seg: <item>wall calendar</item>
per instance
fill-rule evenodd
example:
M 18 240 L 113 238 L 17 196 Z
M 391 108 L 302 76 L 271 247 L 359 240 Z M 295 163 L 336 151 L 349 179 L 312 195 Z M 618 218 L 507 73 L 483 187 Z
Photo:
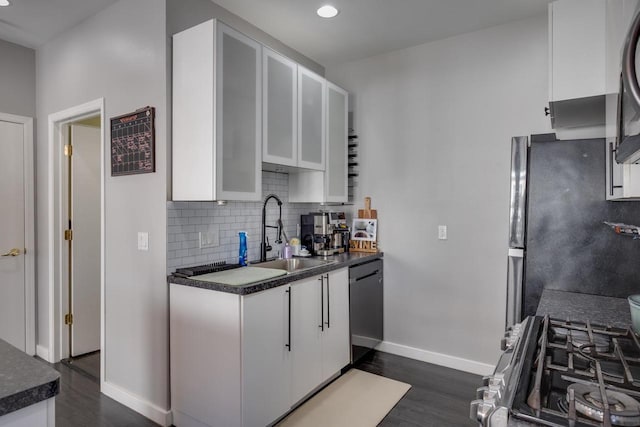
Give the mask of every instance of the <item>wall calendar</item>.
M 111 118 L 111 175 L 116 176 L 147 173 L 155 172 L 155 107 L 144 107 L 132 113 Z

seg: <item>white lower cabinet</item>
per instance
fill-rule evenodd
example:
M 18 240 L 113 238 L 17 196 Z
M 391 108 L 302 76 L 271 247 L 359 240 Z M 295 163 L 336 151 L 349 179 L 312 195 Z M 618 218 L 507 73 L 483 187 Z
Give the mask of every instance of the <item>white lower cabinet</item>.
M 38 402 L 2 416 L 0 416 L 0 427 L 55 427 L 55 397 L 53 397 L 48 399 Z
M 282 286 L 243 297 L 242 355 L 243 409 L 242 407 L 243 426 L 263 426 L 276 419 L 288 411 L 291 405 L 290 397 L 291 381 L 291 353 L 289 347 L 289 308 L 290 286 Z
M 322 369 L 325 380 L 334 374 L 350 363 L 350 338 L 349 315 L 349 302 L 348 269 L 336 270 L 325 275 L 325 286 L 327 303 L 325 306 L 326 312 L 322 351 Z
M 321 356 L 322 346 L 321 315 L 321 300 L 322 276 L 308 279 L 295 283 L 292 287 L 292 328 L 292 384 L 291 388 L 292 396 L 292 402 L 298 401 L 310 392 L 323 381 Z
M 190 426 L 260 427 L 270 424 L 286 413 L 299 401 L 338 373 L 350 362 L 349 329 L 348 271 L 346 268 L 268 290 L 244 296 L 174 284 L 170 285 L 171 392 L 174 424 L 179 427 Z
M 331 378 L 350 362 L 348 269 L 342 269 L 296 283 L 292 288 L 292 317 L 295 321 L 292 327 L 292 343 L 293 367 L 291 392 L 294 403 L 305 397 L 322 383 Z

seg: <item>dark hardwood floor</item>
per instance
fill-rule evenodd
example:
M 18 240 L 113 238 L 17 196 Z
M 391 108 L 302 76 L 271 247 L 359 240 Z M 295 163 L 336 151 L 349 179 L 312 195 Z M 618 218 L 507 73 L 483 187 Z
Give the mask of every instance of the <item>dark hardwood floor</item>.
M 429 427 L 445 427 L 476 426 L 469 418 L 469 403 L 474 398 L 476 388 L 480 386 L 482 377 L 382 352 L 373 352 L 354 367 L 362 370 L 411 384 L 412 387 L 380 424 L 381 427 L 408 427 L 412 426 Z M 56 398 L 56 426 L 61 427 L 112 427 L 157 426 L 157 424 L 99 392 L 99 380 L 83 371 L 59 363 L 52 366 L 61 373 L 60 393 Z
M 475 391 L 481 384 L 481 376 L 467 373 L 431 364 L 386 353 L 374 351 L 358 363 L 355 367 L 359 369 L 410 384 L 411 388 L 379 425 L 381 427 L 407 427 L 411 426 L 430 427 L 443 427 L 478 426 L 469 417 L 469 402 L 475 398 Z
M 90 353 L 76 357 L 62 360 L 61 363 L 69 367 L 73 370 L 76 370 L 89 376 L 97 381 L 100 379 L 100 351 Z
M 60 392 L 56 397 L 56 426 L 61 427 L 130 427 L 139 426 L 143 427 L 150 426 L 157 427 L 157 424 L 127 407 L 100 393 L 99 381 L 85 372 L 71 368 L 62 363 L 51 365 L 61 374 L 60 383 Z

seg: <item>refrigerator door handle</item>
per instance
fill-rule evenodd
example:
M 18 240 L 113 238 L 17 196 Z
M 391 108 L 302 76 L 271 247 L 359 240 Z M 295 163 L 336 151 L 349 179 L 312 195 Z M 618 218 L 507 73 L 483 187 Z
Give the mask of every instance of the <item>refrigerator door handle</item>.
M 528 151 L 529 137 L 523 136 L 521 137 L 513 137 L 511 143 L 510 209 L 509 216 L 509 247 L 524 247 L 525 243 L 525 226 L 527 183 Z
M 508 252 L 507 281 L 507 304 L 505 330 L 517 323 L 521 322 L 522 318 L 523 289 L 524 263 L 524 249 L 516 248 L 510 248 Z

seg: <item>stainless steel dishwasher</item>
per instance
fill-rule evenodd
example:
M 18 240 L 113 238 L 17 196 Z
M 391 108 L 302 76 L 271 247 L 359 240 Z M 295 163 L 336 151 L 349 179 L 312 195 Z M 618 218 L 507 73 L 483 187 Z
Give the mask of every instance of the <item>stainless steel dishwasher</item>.
M 354 266 L 349 269 L 350 297 L 351 356 L 351 362 L 355 363 L 381 342 L 383 338 L 383 261 L 378 259 L 367 263 Z

